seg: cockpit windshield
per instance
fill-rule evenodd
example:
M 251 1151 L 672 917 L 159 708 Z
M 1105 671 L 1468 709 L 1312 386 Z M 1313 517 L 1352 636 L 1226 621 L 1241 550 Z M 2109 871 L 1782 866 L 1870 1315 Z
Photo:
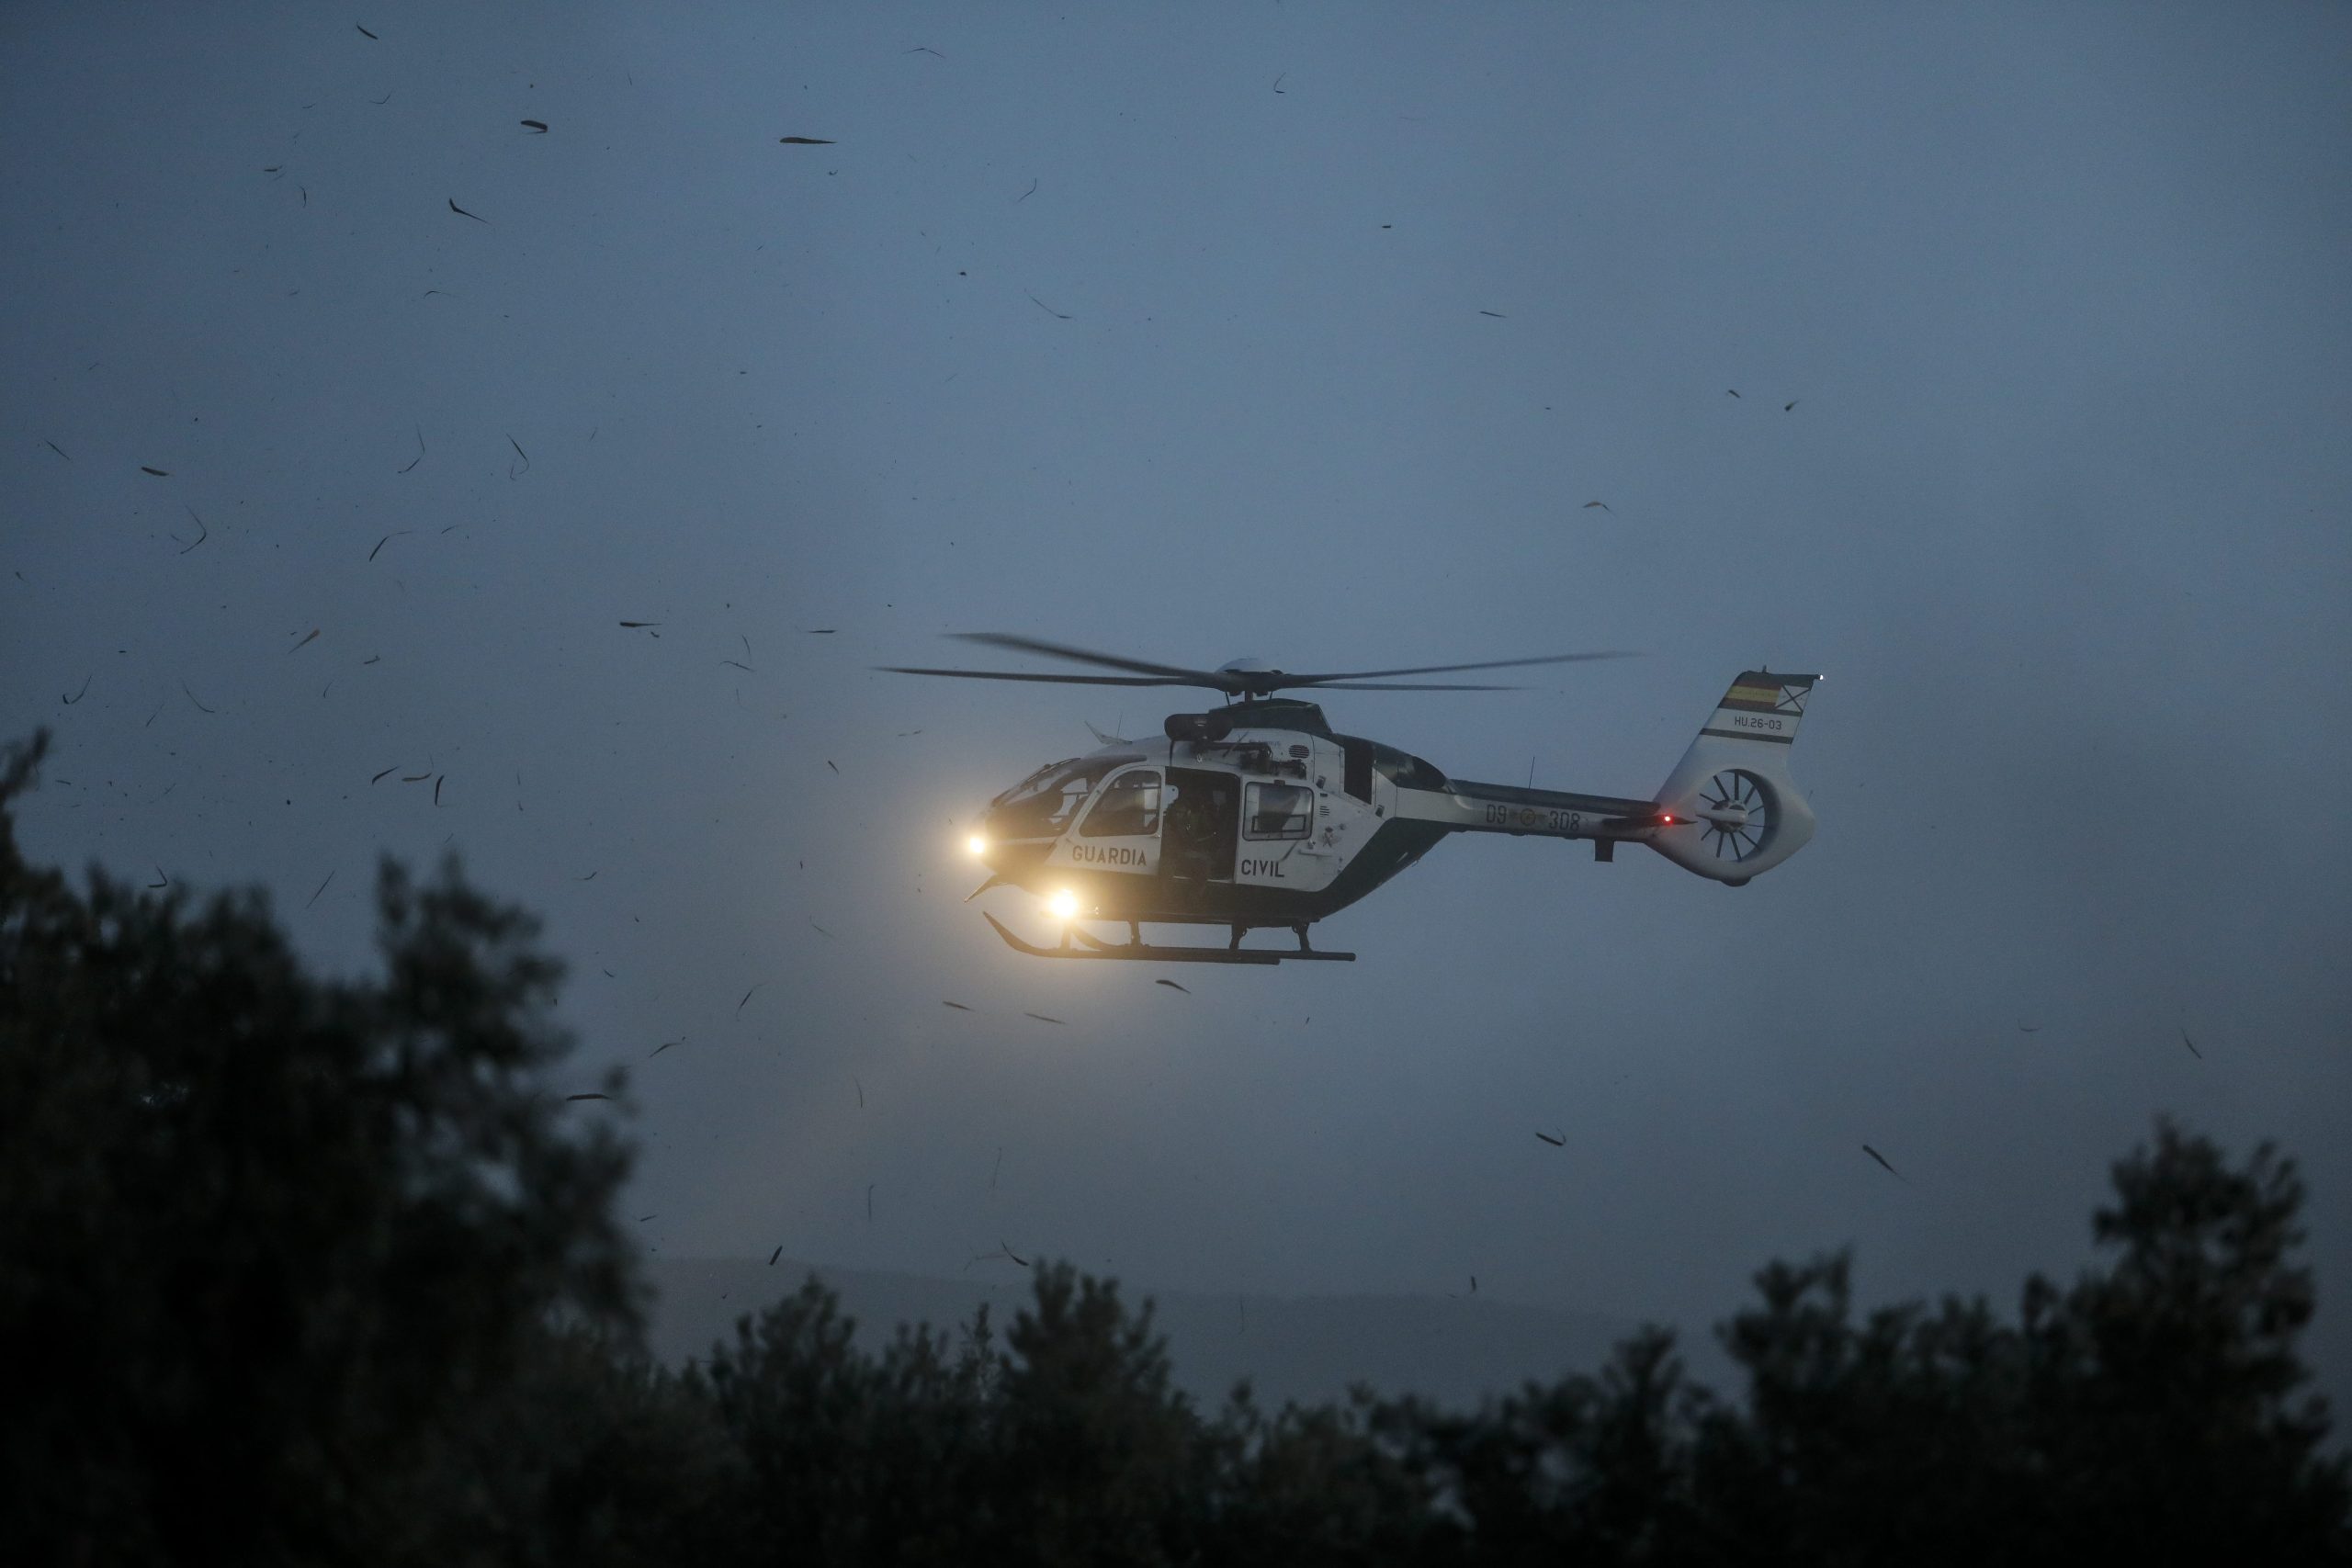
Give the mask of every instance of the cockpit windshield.
M 997 799 L 988 819 L 989 832 L 1005 840 L 1057 836 L 1111 770 L 1142 760 L 1139 754 L 1123 753 L 1075 759 L 1043 769 Z

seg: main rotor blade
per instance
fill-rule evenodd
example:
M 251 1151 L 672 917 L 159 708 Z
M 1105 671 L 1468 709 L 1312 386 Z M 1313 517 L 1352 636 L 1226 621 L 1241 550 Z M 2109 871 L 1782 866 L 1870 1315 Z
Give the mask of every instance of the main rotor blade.
M 1429 691 L 1519 691 L 1526 688 L 1513 686 L 1465 683 L 1395 682 L 1318 680 L 1312 683 L 1316 690 Z M 1298 685 L 1299 682 L 1284 682 L 1283 685 Z
M 1286 686 L 1319 685 L 1373 678 L 1531 666 L 1639 657 L 1636 653 L 1623 651 L 1600 651 L 1511 660 L 1394 669 L 1309 674 L 1282 674 L 1280 682 Z
M 930 668 L 874 666 L 881 671 L 933 676 L 1033 682 L 1155 687 L 1200 683 L 1185 680 L 1127 676 L 1096 676 L 1037 672 L 1007 672 Z
M 1041 654 L 1100 667 L 1162 677 L 1176 682 L 1200 684 L 1220 689 L 1232 682 L 1233 677 L 1221 672 L 1190 669 L 1121 657 L 1019 636 L 985 632 L 951 634 L 957 638 L 1011 649 Z

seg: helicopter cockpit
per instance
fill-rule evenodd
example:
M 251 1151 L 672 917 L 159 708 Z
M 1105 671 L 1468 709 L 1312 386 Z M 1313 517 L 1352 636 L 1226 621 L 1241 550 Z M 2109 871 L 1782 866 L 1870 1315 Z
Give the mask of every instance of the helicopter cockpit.
M 983 829 L 992 840 L 1003 842 L 1057 838 L 1107 774 L 1117 768 L 1144 760 L 1140 753 L 1123 751 L 1095 754 L 1046 765 L 994 799 L 983 819 Z

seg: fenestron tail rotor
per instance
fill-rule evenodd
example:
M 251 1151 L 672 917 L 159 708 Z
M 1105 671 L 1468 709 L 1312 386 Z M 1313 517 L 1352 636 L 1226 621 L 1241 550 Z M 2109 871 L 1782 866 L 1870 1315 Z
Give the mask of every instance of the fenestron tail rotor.
M 1718 861 L 1743 862 L 1762 846 L 1771 829 L 1770 802 L 1757 779 L 1741 770 L 1724 770 L 1714 774 L 1702 790 L 1702 808 L 1696 814 L 1706 823 L 1703 839 Z
M 1587 652 L 1499 660 L 1389 669 L 1293 674 L 1250 660 L 1237 660 L 1216 670 L 1201 670 L 1133 659 L 1011 634 L 952 633 L 961 639 L 1123 672 L 1115 675 L 976 671 L 918 667 L 876 667 L 890 672 L 1034 682 L 1136 686 L 1199 686 L 1236 698 L 1264 697 L 1279 690 L 1326 687 L 1340 690 L 1509 690 L 1517 688 L 1451 682 L 1393 682 L 1386 677 L 1454 672 L 1611 660 L 1635 656 L 1619 651 Z

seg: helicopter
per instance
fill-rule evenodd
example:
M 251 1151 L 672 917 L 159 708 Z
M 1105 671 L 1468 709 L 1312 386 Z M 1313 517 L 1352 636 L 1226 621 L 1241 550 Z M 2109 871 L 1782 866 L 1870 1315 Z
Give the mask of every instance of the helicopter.
M 885 666 L 886 672 L 944 678 L 1134 687 L 1203 687 L 1225 694 L 1224 706 L 1166 716 L 1161 738 L 1138 741 L 1096 733 L 1098 750 L 1043 766 L 990 800 L 966 847 L 990 874 L 966 900 L 1007 885 L 1042 895 L 1063 930 L 1057 945 L 1029 942 L 983 910 L 986 920 L 1016 952 L 1043 958 L 1268 964 L 1302 961 L 1353 961 L 1355 953 L 1313 948 L 1308 928 L 1383 886 L 1450 833 L 1471 832 L 1592 841 L 1596 861 L 1612 863 L 1619 843 L 1643 844 L 1694 874 L 1735 888 L 1789 859 L 1811 839 L 1816 820 L 1788 771 L 1789 752 L 1819 674 L 1742 671 L 1652 800 L 1454 780 L 1423 759 L 1390 746 L 1335 731 L 1316 702 L 1274 695 L 1281 691 L 1510 690 L 1500 686 L 1392 679 L 1624 658 L 1608 651 L 1385 670 L 1295 674 L 1247 659 L 1207 671 L 1136 660 L 1010 634 L 957 633 L 959 639 L 1120 672 L 1072 673 Z M 1174 946 L 1145 942 L 1143 924 L 1226 927 L 1227 945 Z M 1296 949 L 1243 946 L 1244 936 L 1258 929 L 1288 929 Z M 1106 941 L 1083 929 L 1083 921 L 1125 923 L 1128 941 Z

